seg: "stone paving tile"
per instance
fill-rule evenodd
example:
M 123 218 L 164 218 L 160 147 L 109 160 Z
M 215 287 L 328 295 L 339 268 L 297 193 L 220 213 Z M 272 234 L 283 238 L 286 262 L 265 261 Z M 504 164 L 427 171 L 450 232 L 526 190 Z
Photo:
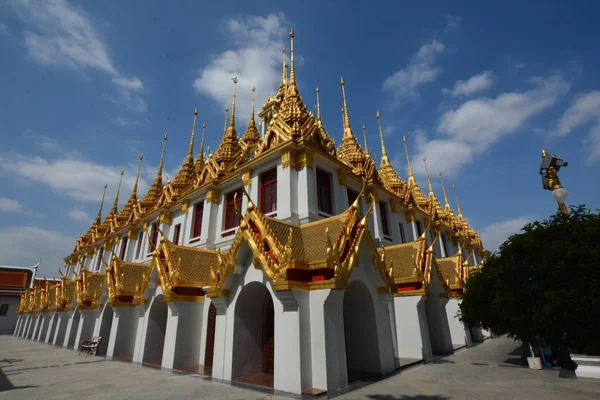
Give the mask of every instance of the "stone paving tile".
M 106 361 L 102 358 L 78 356 L 76 351 L 63 349 L 6 335 L 0 335 L 0 399 L 128 399 L 194 399 L 199 398 L 222 399 L 282 399 L 287 398 L 209 381 L 198 377 L 173 374 L 118 361 Z M 559 370 L 534 371 L 518 366 L 514 359 L 520 355 L 510 354 L 518 345 L 508 339 L 498 338 L 424 365 L 415 367 L 396 375 L 360 389 L 334 397 L 338 399 L 408 400 L 492 399 L 574 399 L 600 399 L 600 382 L 558 378 Z

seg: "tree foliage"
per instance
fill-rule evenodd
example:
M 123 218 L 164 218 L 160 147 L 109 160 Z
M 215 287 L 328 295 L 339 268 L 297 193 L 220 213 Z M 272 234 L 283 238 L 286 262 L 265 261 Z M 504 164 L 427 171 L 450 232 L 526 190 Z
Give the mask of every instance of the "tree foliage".
M 530 343 L 539 343 L 543 339 L 557 352 L 583 352 L 591 354 L 600 354 L 600 214 L 592 212 L 584 206 L 571 207 L 570 215 L 557 214 L 544 221 L 527 224 L 522 233 L 511 236 L 500 246 L 499 251 L 486 257 L 482 269 L 472 274 L 466 284 L 460 307 L 460 318 L 467 326 L 477 326 Z

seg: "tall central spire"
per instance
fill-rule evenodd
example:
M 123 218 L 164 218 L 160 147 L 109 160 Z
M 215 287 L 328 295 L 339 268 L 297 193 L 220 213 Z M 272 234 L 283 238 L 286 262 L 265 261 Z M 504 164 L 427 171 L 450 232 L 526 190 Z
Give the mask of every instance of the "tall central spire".
M 344 123 L 343 128 L 344 126 L 343 136 L 344 138 L 353 136 L 352 135 L 347 105 L 347 103 L 345 91 L 345 82 L 343 76 L 341 79 L 341 84 L 343 99 L 343 109 L 342 107 L 343 113 Z
M 443 173 L 439 171 L 439 175 L 441 183 L 443 193 L 445 204 L 444 209 L 445 207 L 445 211 L 451 211 L 451 207 L 449 203 L 443 179 Z
M 320 121 L 321 121 L 321 117 L 320 100 L 320 92 L 318 86 L 316 89 L 316 106 L 317 120 Z
M 118 202 L 120 191 L 121 186 L 124 173 L 124 171 L 121 171 L 120 174 L 120 179 L 118 187 L 112 209 L 111 210 L 109 214 L 116 214 L 118 210 Z
M 161 184 L 162 182 L 162 175 L 164 160 L 165 151 L 166 147 L 166 143 L 168 138 L 168 136 L 166 132 L 163 137 L 163 145 L 161 153 L 161 156 L 158 169 L 157 171 L 157 175 L 155 179 L 155 182 L 160 181 Z
M 414 184 L 415 184 L 415 179 L 413 173 L 412 167 L 410 161 L 409 154 L 407 146 L 407 141 L 406 137 L 403 137 L 403 141 L 404 145 L 408 169 L 408 182 Z
M 461 208 L 459 202 L 455 184 L 452 185 L 452 186 L 455 196 L 455 198 L 457 206 L 458 218 L 462 220 L 464 220 L 464 219 Z
M 229 127 L 235 131 L 235 109 L 236 91 L 237 82 L 238 82 L 236 75 L 232 78 L 233 84 L 232 105 L 230 119 L 230 123 Z
M 379 134 L 380 138 L 381 148 L 382 154 L 381 165 L 383 165 L 387 163 L 389 163 L 389 161 L 386 149 L 384 142 L 383 132 L 381 122 L 381 115 L 379 111 L 377 111 L 376 118 L 377 116 Z
M 223 134 L 224 136 L 227 130 L 227 126 L 228 114 L 229 108 L 227 107 L 226 106 L 225 111 L 224 126 L 223 130 Z
M 101 220 L 103 205 L 105 197 L 107 186 L 105 183 L 104 188 L 101 203 L 99 208 L 97 216 L 94 222 L 96 224 L 100 224 Z
M 289 34 L 290 40 L 290 81 L 289 85 L 291 86 L 295 86 L 296 84 L 295 70 L 294 51 L 294 31 L 295 30 L 291 29 Z
M 281 87 L 287 88 L 287 69 L 286 54 L 286 50 L 284 46 L 282 49 L 282 70 Z
M 428 184 L 429 194 L 430 197 L 435 197 L 435 195 L 433 191 L 432 185 L 430 177 L 426 160 L 426 158 L 425 156 L 422 158 L 425 166 L 426 176 Z
M 368 144 L 367 142 L 366 129 L 365 125 L 362 125 L 362 127 L 364 142 L 365 149 L 364 151 L 366 156 L 369 156 Z
M 137 197 L 137 192 L 139 179 L 141 168 L 142 162 L 144 157 L 143 154 L 140 154 L 139 159 L 140 160 L 138 166 L 136 177 L 133 188 L 132 193 L 132 198 L 133 196 Z
M 198 113 L 198 109 L 196 107 L 193 112 L 194 117 L 193 119 L 193 123 L 191 135 L 188 152 L 188 157 L 189 157 L 193 160 L 193 152 L 195 136 L 196 122 Z
M 195 167 L 195 171 L 197 175 L 201 173 L 201 171 L 205 164 L 204 145 L 204 139 L 205 133 L 206 123 L 203 123 L 202 126 L 201 140 L 199 153 L 196 160 Z
M 240 159 L 241 149 L 235 126 L 235 114 L 237 78 L 235 75 L 232 79 L 233 83 L 233 87 L 231 111 L 229 126 L 225 132 L 222 140 L 215 154 L 215 160 L 221 168 L 225 168 Z

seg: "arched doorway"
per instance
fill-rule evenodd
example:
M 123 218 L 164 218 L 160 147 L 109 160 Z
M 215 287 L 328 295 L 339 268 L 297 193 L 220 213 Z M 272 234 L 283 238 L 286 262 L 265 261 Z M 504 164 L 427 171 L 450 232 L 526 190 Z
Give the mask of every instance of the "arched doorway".
M 361 281 L 356 280 L 349 283 L 344 295 L 343 307 L 348 384 L 358 381 L 368 381 L 382 374 L 375 311 L 372 298 L 366 285 Z
M 274 367 L 274 309 L 272 296 L 263 283 L 251 282 L 244 287 L 238 297 L 235 308 L 234 338 L 233 349 L 232 378 L 238 381 L 261 386 L 273 387 Z
M 212 302 L 209 307 L 207 322 L 206 347 L 205 345 L 204 371 L 204 375 L 212 375 L 212 370 L 214 354 L 215 328 L 216 330 L 216 308 Z
M 108 348 L 108 344 L 113 320 L 113 312 L 112 307 L 106 304 L 102 313 L 100 328 L 98 336 L 102 337 L 98 351 L 98 354 L 105 356 Z
M 168 313 L 168 309 L 167 305 L 163 300 L 163 296 L 159 295 L 154 299 L 150 308 L 149 313 L 143 357 L 143 363 L 155 366 L 161 366 L 167 321 Z

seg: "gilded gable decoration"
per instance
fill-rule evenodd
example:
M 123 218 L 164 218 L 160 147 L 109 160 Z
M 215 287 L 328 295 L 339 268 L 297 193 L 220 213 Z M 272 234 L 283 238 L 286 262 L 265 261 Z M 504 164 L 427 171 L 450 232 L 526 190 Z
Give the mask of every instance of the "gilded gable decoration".
M 194 164 L 195 170 L 195 176 L 199 176 L 206 162 L 206 160 L 204 152 L 204 139 L 205 133 L 206 123 L 203 123 L 202 126 L 201 141 L 199 153 L 196 159 L 195 166 Z
M 407 188 L 403 200 L 404 204 L 415 207 L 426 214 L 429 207 L 429 202 L 425 195 L 417 183 L 413 173 L 412 167 L 410 161 L 407 145 L 406 137 L 403 137 L 403 140 L 408 169 Z
M 120 306 L 133 306 L 146 303 L 142 297 L 149 284 L 152 271 L 153 265 L 128 262 L 122 260 L 113 253 L 111 264 L 107 266 L 106 273 L 108 288 L 108 295 L 111 307 Z
M 258 130 L 256 126 L 255 117 L 255 96 L 256 90 L 254 86 L 252 89 L 252 103 L 250 121 L 249 119 L 248 125 L 244 134 L 240 141 L 240 145 L 242 150 L 246 155 L 246 157 L 252 158 L 261 142 L 261 138 Z
M 80 275 L 76 278 L 77 298 L 77 307 L 80 309 L 90 309 L 101 308 L 99 301 L 103 291 L 106 278 L 106 274 L 102 273 L 92 272 L 88 270 L 82 265 Z
M 112 221 L 111 224 L 111 231 L 114 232 L 126 225 L 129 219 L 138 200 L 138 196 L 137 194 L 139 179 L 143 158 L 143 154 L 140 154 L 139 159 L 138 167 L 136 177 L 134 183 L 132 192 L 124 207 Z
M 376 116 L 377 116 L 379 133 L 381 145 L 382 156 L 379 169 L 379 178 L 382 184 L 389 190 L 400 197 L 404 196 L 406 188 L 406 184 L 401 179 L 389 159 L 384 142 L 383 132 L 381 122 L 381 116 L 378 110 Z
M 147 214 L 154 210 L 163 191 L 164 187 L 162 174 L 164 161 L 164 157 L 168 136 L 166 133 L 163 137 L 163 143 L 159 165 L 156 176 L 150 188 L 144 198 L 136 203 L 134 210 L 128 222 L 131 223 L 140 219 Z

